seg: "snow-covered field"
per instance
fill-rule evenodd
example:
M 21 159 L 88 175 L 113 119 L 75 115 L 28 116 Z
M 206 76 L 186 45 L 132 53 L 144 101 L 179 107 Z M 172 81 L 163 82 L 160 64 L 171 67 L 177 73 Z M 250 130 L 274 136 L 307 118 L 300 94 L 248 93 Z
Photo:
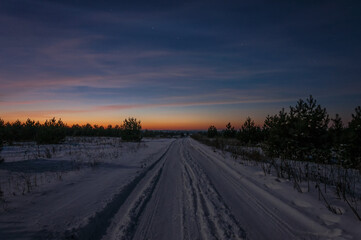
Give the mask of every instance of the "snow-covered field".
M 317 191 L 302 193 L 295 191 L 291 182 L 271 175 L 264 176 L 263 170 L 256 166 L 246 166 L 226 153 L 216 151 L 189 138 L 175 139 L 146 139 L 139 143 L 125 143 L 116 138 L 69 138 L 64 144 L 51 146 L 37 146 L 33 144 L 25 144 L 5 147 L 1 154 L 6 162 L 0 164 L 0 185 L 3 195 L 0 204 L 0 239 L 249 239 L 361 239 L 361 224 L 342 200 L 333 199 L 331 203 L 343 212 L 339 215 L 331 213 L 318 198 Z

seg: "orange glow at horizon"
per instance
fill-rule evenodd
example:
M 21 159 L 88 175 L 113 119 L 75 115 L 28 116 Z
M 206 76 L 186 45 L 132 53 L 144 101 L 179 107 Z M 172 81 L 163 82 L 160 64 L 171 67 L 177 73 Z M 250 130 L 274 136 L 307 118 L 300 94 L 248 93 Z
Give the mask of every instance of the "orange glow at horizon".
M 234 129 L 239 129 L 244 121 L 240 119 L 230 119 L 229 121 L 222 119 L 208 119 L 210 120 L 189 117 L 179 118 L 156 119 L 152 119 L 139 117 L 134 117 L 141 121 L 142 129 L 153 130 L 207 130 L 209 126 L 213 125 L 219 130 L 225 129 L 226 124 L 229 122 L 236 128 Z M 109 125 L 113 127 L 121 125 L 124 119 L 129 117 L 124 117 L 118 120 L 110 119 L 109 117 L 103 120 L 99 119 L 90 121 L 81 118 L 77 119 L 73 118 L 65 118 L 54 116 L 56 120 L 60 119 L 68 126 L 76 125 L 77 124 L 81 126 L 88 124 L 102 126 L 105 128 Z M 36 122 L 44 123 L 47 120 L 51 119 L 52 117 L 47 118 L 41 117 L 43 118 L 19 117 L 20 118 L 12 117 L 8 117 L 10 118 L 0 116 L 5 122 L 14 122 L 18 120 L 25 123 L 28 118 Z M 258 121 L 254 120 L 260 127 L 263 123 L 263 121 Z

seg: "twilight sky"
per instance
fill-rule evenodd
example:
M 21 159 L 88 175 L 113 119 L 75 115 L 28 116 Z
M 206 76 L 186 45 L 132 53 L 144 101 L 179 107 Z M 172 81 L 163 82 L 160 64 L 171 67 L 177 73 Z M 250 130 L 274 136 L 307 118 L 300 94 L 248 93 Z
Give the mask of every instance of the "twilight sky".
M 222 129 L 229 121 L 238 128 L 248 115 L 261 125 L 267 114 L 275 114 L 283 107 L 287 108 L 301 98 L 305 99 L 311 94 L 326 108 L 331 116 L 339 112 L 346 122 L 356 106 L 361 104 L 361 0 L 327 1 L 273 1 L 279 4 L 268 1 L 180 1 L 89 1 L 61 0 L 55 1 L 15 0 L 0 0 L 0 117 L 7 121 L 32 119 L 43 121 L 53 117 L 62 118 L 66 123 L 119 124 L 126 117 L 133 116 L 141 120 L 143 129 L 206 129 L 211 123 Z

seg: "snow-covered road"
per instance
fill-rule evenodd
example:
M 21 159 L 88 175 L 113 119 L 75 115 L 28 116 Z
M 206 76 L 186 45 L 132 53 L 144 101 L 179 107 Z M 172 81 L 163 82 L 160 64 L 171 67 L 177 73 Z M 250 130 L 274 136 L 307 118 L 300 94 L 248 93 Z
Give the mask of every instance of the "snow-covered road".
M 56 192 L 47 192 L 46 201 L 53 201 L 57 210 L 53 212 L 47 212 L 49 208 L 46 204 L 41 205 L 34 203 L 37 212 L 33 214 L 34 222 L 43 222 L 37 225 L 25 224 L 28 230 L 34 228 L 31 232 L 15 228 L 23 225 L 18 222 L 23 210 L 24 216 L 23 221 L 31 221 L 31 210 L 21 206 L 12 213 L 6 213 L 0 217 L 0 239 L 158 239 L 278 239 L 356 239 L 361 230 L 353 229 L 350 233 L 340 227 L 338 218 L 332 218 L 332 214 L 317 200 L 294 191 L 289 183 L 264 177 L 259 172 L 251 171 L 246 167 L 224 158 L 222 154 L 189 138 L 185 138 L 169 142 L 142 171 L 135 173 L 131 181 L 126 181 L 116 169 L 109 170 L 100 183 L 105 185 L 95 188 L 92 194 L 77 194 L 73 192 L 81 192 L 82 182 L 70 186 L 60 194 Z M 74 214 L 78 210 L 90 209 L 88 214 L 78 212 L 79 216 L 89 216 L 82 224 L 75 225 Z M 94 203 L 91 198 L 98 199 L 104 196 L 104 204 L 97 207 L 80 207 Z M 109 201 L 105 201 L 111 192 L 112 196 Z M 116 184 L 123 185 L 117 191 Z M 45 219 L 49 224 L 44 224 Z

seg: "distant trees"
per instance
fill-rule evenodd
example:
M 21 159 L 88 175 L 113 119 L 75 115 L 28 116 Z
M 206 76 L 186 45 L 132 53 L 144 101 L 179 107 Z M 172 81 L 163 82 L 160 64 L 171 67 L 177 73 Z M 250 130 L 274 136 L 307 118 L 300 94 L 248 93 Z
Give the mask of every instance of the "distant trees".
M 117 125 L 113 126 L 109 124 L 106 128 L 97 124 L 93 125 L 88 123 L 81 126 L 77 124 L 74 125 L 67 130 L 67 136 L 86 136 L 91 137 L 95 136 L 112 137 L 122 137 L 123 140 L 128 141 L 140 141 L 142 137 L 140 121 L 137 121 L 136 118 L 131 118 L 131 117 L 124 120 L 121 126 Z
M 216 127 L 212 125 L 212 126 L 209 127 L 207 132 L 207 136 L 210 138 L 213 138 L 217 136 L 218 134 L 217 129 Z
M 105 128 L 102 126 L 87 124 L 81 126 L 77 124 L 75 124 L 70 127 L 65 124 L 61 119 L 58 120 L 54 118 L 47 120 L 42 124 L 29 119 L 24 123 L 18 120 L 12 123 L 8 122 L 6 123 L 0 117 L 0 144 L 6 143 L 10 145 L 15 141 L 34 141 L 38 144 L 55 144 L 60 143 L 64 140 L 66 136 L 90 136 L 120 137 L 122 136 L 125 141 L 140 141 L 141 137 L 141 130 L 140 121 L 138 121 L 134 118 L 130 118 L 124 121 L 122 128 L 118 125 L 115 126 L 109 125 Z
M 24 125 L 23 124 L 23 129 L 22 140 L 26 141 L 30 141 L 34 140 L 34 135 L 35 137 L 37 133 L 37 129 L 41 128 L 40 127 L 40 123 L 38 122 L 36 122 L 28 118 Z
M 337 113 L 331 120 L 326 110 L 310 95 L 306 100 L 300 99 L 295 106 L 290 106 L 289 111 L 283 109 L 273 116 L 268 115 L 265 120 L 262 128 L 256 125 L 254 121 L 249 117 L 245 121 L 237 133 L 231 123 L 228 123 L 222 133 L 224 138 L 235 138 L 236 134 L 241 145 L 253 146 L 260 144 L 265 154 L 270 157 L 274 158 L 289 159 L 303 161 L 312 161 L 320 163 L 334 163 L 336 162 L 342 166 L 361 169 L 361 106 L 356 107 L 351 120 L 347 127 L 344 126 L 342 120 Z M 207 131 L 208 137 L 212 137 L 211 133 L 213 125 Z
M 18 120 L 12 123 L 7 122 L 6 125 L 0 117 L 0 133 L 1 143 L 5 142 L 11 145 L 15 141 L 35 141 L 39 144 L 47 144 L 58 143 L 62 141 L 65 137 L 66 133 L 66 127 L 63 122 L 59 119 L 57 122 L 55 118 L 48 120 L 42 125 L 38 122 L 33 121 L 29 119 L 24 123 Z
M 188 131 L 176 130 L 171 131 L 167 130 L 152 130 L 144 129 L 146 130 L 142 131 L 142 137 L 153 138 L 168 138 L 179 137 L 184 137 L 189 136 L 189 132 Z
M 0 117 L 0 143 L 4 142 L 9 145 L 13 144 L 13 142 L 24 141 L 33 141 L 39 144 L 53 144 L 60 143 L 64 140 L 66 136 L 72 136 L 76 137 L 80 136 L 89 137 L 120 137 L 125 141 L 140 141 L 143 136 L 148 137 L 163 137 L 167 138 L 170 137 L 189 136 L 189 131 L 176 131 L 154 130 L 148 130 L 142 131 L 141 122 L 135 118 L 129 117 L 120 124 L 115 126 L 111 125 L 106 126 L 92 125 L 88 123 L 83 125 L 75 124 L 71 126 L 68 126 L 60 119 L 53 118 L 45 121 L 45 123 L 35 122 L 34 120 L 28 119 L 24 122 L 17 120 L 11 123 L 9 122 L 5 122 Z
M 12 141 L 18 141 L 21 137 L 22 124 L 21 123 L 19 120 L 17 120 L 12 124 L 11 129 L 12 134 L 11 135 Z
M 128 141 L 139 141 L 142 139 L 141 128 L 141 122 L 134 118 L 129 117 L 129 118 L 124 120 L 122 125 L 121 128 L 121 136 L 123 140 Z
M 43 125 L 39 126 L 35 139 L 38 145 L 39 144 L 56 144 L 60 143 L 65 139 L 66 135 L 66 127 L 60 118 L 57 122 L 55 118 L 50 119 L 46 121 Z

